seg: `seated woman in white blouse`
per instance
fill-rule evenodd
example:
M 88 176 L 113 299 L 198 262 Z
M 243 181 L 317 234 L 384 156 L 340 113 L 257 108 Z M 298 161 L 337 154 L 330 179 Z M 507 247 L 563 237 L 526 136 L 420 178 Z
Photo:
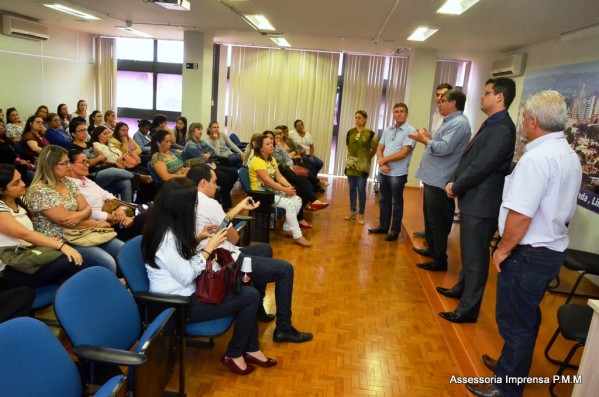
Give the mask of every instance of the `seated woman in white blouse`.
M 93 181 L 87 178 L 89 174 L 89 161 L 83 151 L 76 149 L 72 149 L 68 151 L 68 157 L 71 164 L 68 178 L 78 186 L 90 207 L 92 212 L 90 219 L 109 222 L 117 233 L 117 237 L 122 241 L 126 241 L 136 236 L 141 234 L 145 218 L 145 214 L 141 214 L 137 216 L 127 216 L 124 210 L 120 207 L 110 213 L 103 211 L 102 209 L 106 201 L 115 199 L 115 196 L 102 188 Z
M 238 375 L 248 375 L 256 369 L 252 364 L 267 367 L 275 366 L 277 362 L 266 357 L 259 348 L 256 313 L 261 302 L 260 294 L 253 286 L 243 285 L 238 294 L 229 293 L 220 304 L 207 304 L 195 298 L 196 278 L 206 269 L 206 262 L 212 251 L 223 244 L 227 240 L 228 232 L 226 228 L 213 235 L 216 225 L 209 225 L 196 236 L 195 232 L 196 210 L 198 193 L 197 185 L 186 178 L 173 178 L 165 183 L 161 189 L 150 212 L 144 230 L 142 242 L 142 252 L 148 274 L 151 292 L 180 295 L 191 297 L 187 314 L 189 323 L 209 320 L 229 315 L 235 315 L 235 328 L 225 354 L 221 357 L 221 362 Z M 201 249 L 198 242 L 208 237 L 206 245 Z
M 4 276 L 4 280 L 0 284 L 0 290 L 23 286 L 35 288 L 52 283 L 60 283 L 81 269 L 83 261 L 82 257 L 75 249 L 59 240 L 34 231 L 32 222 L 21 199 L 26 191 L 25 185 L 19 173 L 12 164 L 0 164 L 0 247 L 13 247 L 19 245 L 27 246 L 32 245 L 57 249 L 61 251 L 64 255 L 56 260 L 46 267 L 31 275 L 12 268 L 0 261 L 0 270 Z

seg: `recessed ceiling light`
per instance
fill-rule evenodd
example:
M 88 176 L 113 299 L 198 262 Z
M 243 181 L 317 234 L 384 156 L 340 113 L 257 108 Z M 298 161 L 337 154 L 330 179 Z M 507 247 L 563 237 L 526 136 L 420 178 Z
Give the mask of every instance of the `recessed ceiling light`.
M 271 40 L 281 47 L 291 47 L 290 43 L 284 38 L 282 37 L 271 37 Z
M 408 38 L 408 40 L 415 41 L 424 41 L 438 31 L 438 29 L 429 28 L 425 27 L 418 27 Z
M 140 31 L 131 27 L 118 27 L 119 29 L 136 35 L 142 37 L 146 37 L 150 38 L 155 37 L 150 34 Z
M 152 1 L 156 4 L 160 6 L 169 10 L 180 11 L 190 11 L 190 1 L 188 0 L 150 0 Z
M 88 20 L 99 20 L 100 18 L 82 11 L 69 7 L 56 3 L 47 3 L 49 4 L 44 4 L 44 6 L 51 8 L 55 10 L 63 12 L 72 15 Z
M 437 13 L 446 14 L 460 15 L 480 0 L 447 0 L 437 11 Z
M 259 31 L 274 31 L 275 29 L 265 16 L 261 14 L 243 14 L 244 17 L 249 24 L 255 29 Z

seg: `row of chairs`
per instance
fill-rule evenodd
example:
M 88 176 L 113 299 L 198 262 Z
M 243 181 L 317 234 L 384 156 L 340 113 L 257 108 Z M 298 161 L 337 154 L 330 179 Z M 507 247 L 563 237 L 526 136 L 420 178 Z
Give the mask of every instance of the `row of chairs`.
M 185 351 L 186 345 L 210 348 L 214 347 L 214 337 L 226 332 L 235 319 L 232 315 L 196 323 L 186 323 L 186 310 L 190 297 L 153 293 L 149 292 L 149 281 L 141 251 L 141 235 L 126 242 L 118 256 L 119 267 L 125 278 L 127 287 L 110 271 L 101 267 L 92 267 L 79 272 L 57 287 L 53 301 L 56 317 L 73 346 L 73 353 L 78 359 L 83 384 L 98 385 L 108 381 L 106 388 L 110 388 L 110 393 L 97 395 L 118 395 L 116 385 L 124 383 L 125 379 L 117 367 L 124 366 L 128 368 L 125 389 L 135 396 L 151 397 L 165 395 L 164 391 L 171 377 L 177 354 L 179 358 L 179 383 L 176 395 L 185 395 Z M 23 365 L 23 375 L 36 376 L 42 385 L 48 375 L 35 375 L 38 370 L 25 364 L 25 358 L 18 359 L 13 356 L 26 354 L 41 364 L 46 362 L 36 355 L 21 351 L 17 348 L 5 351 L 14 353 L 8 357 L 0 346 L 3 356 L 2 365 L 9 365 L 12 370 L 2 371 L 0 366 L 0 390 L 12 390 L 8 386 L 18 388 L 23 379 L 12 376 L 14 367 Z M 71 372 L 72 360 L 70 365 L 57 363 L 52 369 L 61 373 Z M 40 389 L 32 386 L 32 392 L 10 393 L 6 395 L 32 396 L 40 394 Z M 72 375 L 56 376 L 56 382 L 72 383 Z M 45 395 L 81 395 L 80 390 L 73 387 L 73 394 L 59 394 L 41 393 Z M 12 332 L 23 325 L 18 325 L 12 327 Z M 53 334 L 47 330 L 54 339 L 60 345 Z M 35 324 L 39 321 L 30 318 Z M 24 337 L 22 343 L 28 344 Z M 13 337 L 19 339 L 18 333 Z

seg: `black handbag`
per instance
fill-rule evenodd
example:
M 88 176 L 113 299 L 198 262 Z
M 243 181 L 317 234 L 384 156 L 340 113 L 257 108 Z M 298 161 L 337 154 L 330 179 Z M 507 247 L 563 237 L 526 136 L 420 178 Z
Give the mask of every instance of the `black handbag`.
M 241 286 L 238 273 L 238 269 L 236 261 L 232 257 L 231 252 L 223 248 L 216 248 L 208 258 L 206 268 L 196 279 L 196 290 L 195 295 L 197 299 L 203 302 L 211 304 L 220 304 L 228 293 L 238 294 Z

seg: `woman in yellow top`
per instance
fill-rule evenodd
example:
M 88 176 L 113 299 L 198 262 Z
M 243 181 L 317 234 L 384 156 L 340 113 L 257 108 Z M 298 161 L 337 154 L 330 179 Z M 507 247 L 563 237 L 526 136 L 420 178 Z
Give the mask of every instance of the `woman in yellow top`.
M 303 219 L 302 202 L 301 198 L 297 196 L 295 190 L 292 186 L 282 175 L 278 169 L 277 163 L 272 155 L 274 151 L 273 140 L 269 137 L 260 136 L 256 138 L 254 149 L 254 156 L 250 162 L 249 167 L 249 173 L 251 189 L 256 190 L 270 191 L 275 193 L 275 197 L 274 206 L 285 209 L 286 213 L 283 227 L 283 231 L 293 237 L 296 243 L 302 246 L 307 247 L 313 245 L 303 235 L 298 220 L 305 222 Z
M 129 128 L 127 124 L 123 122 L 117 122 L 114 129 L 112 137 L 110 141 L 113 146 L 117 148 L 123 153 L 127 153 L 127 152 L 135 154 L 140 155 L 142 151 L 138 144 L 134 140 L 130 138 L 129 133 Z

